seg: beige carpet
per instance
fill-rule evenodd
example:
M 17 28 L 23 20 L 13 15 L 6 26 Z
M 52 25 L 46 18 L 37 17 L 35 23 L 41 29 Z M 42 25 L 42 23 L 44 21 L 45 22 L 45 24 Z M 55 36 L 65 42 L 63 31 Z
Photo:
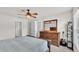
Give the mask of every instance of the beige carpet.
M 74 52 L 66 47 L 62 46 L 58 47 L 51 45 L 51 52 Z

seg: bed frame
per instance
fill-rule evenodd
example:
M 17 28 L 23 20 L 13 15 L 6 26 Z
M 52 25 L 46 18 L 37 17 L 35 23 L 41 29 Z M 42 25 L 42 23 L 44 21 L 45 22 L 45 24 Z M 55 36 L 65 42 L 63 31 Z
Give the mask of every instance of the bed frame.
M 51 40 L 47 40 L 48 52 L 51 52 Z

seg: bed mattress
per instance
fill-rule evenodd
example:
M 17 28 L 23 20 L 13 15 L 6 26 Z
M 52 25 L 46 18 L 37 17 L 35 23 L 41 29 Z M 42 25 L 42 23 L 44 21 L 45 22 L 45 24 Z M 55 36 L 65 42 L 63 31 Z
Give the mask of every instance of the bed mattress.
M 26 36 L 27 37 L 18 37 L 14 39 L 0 40 L 0 52 L 44 52 L 48 50 L 47 43 L 47 41 L 40 39 L 35 38 Z

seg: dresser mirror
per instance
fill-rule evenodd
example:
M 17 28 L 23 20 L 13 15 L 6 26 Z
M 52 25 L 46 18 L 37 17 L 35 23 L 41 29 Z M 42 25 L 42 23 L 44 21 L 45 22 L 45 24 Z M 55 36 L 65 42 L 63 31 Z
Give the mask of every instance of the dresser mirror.
M 47 31 L 57 31 L 57 19 L 52 20 L 44 21 L 44 30 Z

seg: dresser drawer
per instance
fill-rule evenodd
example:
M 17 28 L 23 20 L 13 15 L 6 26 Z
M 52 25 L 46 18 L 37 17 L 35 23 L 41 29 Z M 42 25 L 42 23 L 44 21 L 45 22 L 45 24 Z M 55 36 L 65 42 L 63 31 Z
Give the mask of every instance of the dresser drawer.
M 58 42 L 59 38 L 50 38 L 50 39 L 55 41 L 56 39 Z
M 53 40 L 52 43 L 53 45 L 58 46 L 59 46 L 59 42 L 57 40 Z
M 51 43 L 56 46 L 60 45 L 59 44 L 58 41 L 59 43 L 59 33 L 55 32 L 57 33 L 51 32 L 44 32 L 46 31 L 42 32 L 44 31 L 40 32 L 40 37 L 43 39 L 47 40 L 51 40 Z

